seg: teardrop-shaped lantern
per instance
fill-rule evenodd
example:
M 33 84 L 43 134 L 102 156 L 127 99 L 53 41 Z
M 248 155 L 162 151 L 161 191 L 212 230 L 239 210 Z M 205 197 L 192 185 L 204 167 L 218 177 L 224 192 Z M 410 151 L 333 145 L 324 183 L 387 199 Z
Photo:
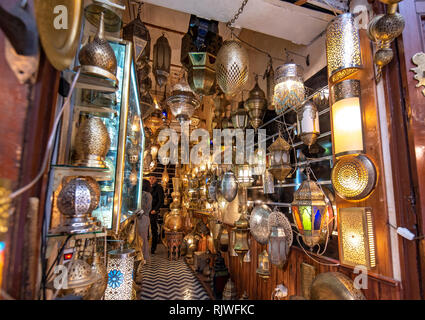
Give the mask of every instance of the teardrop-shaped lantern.
M 242 89 L 242 88 L 246 83 L 248 79 L 249 69 L 249 63 L 248 54 L 245 48 L 243 48 L 240 42 L 233 40 L 226 40 L 217 55 L 216 65 L 216 75 L 217 83 L 225 94 L 229 95 L 233 95 Z
M 171 48 L 166 37 L 163 34 L 157 41 L 154 46 L 153 55 L 153 71 L 157 84 L 161 87 L 167 82 L 170 71 L 171 61 Z

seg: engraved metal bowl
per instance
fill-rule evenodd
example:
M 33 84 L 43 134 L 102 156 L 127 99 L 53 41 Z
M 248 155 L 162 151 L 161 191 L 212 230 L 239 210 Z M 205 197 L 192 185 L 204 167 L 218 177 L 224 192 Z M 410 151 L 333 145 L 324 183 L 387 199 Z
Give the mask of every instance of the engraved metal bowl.
M 361 290 L 355 288 L 352 280 L 343 274 L 338 272 L 327 272 L 325 273 L 320 273 L 314 280 L 311 285 L 310 294 L 311 300 L 367 300 Z
M 76 135 L 75 142 L 76 160 L 75 164 L 84 166 L 105 168 L 106 166 L 104 161 L 107 153 L 110 147 L 111 141 L 106 126 L 100 118 L 96 117 L 91 117 L 91 118 L 83 120 Z
M 232 171 L 226 171 L 222 176 L 218 182 L 218 192 L 223 196 L 226 201 L 231 202 L 234 200 L 237 194 L 238 190 L 238 183 L 237 179 L 235 175 Z
M 224 93 L 231 96 L 241 90 L 248 80 L 249 66 L 248 54 L 245 48 L 238 41 L 232 40 L 225 40 L 217 55 L 217 59 L 215 63 L 217 83 Z
M 250 227 L 250 231 L 256 241 L 261 244 L 267 244 L 269 239 L 270 232 L 268 224 L 268 220 L 269 216 L 272 212 L 272 211 L 267 205 L 263 204 L 255 206 L 251 212 L 250 220 L 249 223 Z

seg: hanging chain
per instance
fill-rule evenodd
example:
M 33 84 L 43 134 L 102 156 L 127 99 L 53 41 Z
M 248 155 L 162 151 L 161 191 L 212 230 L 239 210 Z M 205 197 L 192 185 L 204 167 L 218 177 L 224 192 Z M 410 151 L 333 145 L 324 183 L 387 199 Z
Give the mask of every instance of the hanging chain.
M 239 17 L 242 13 L 244 9 L 244 8 L 248 2 L 248 0 L 243 0 L 243 1 L 240 8 L 239 7 L 238 11 L 230 21 L 226 23 L 227 28 L 228 27 L 232 27 L 231 26 Z

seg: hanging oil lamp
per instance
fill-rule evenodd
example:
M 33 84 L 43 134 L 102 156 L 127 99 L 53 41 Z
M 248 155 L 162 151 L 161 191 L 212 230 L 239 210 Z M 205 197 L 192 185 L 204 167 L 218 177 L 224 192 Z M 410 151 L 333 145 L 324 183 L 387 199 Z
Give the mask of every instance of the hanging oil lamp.
M 276 69 L 275 77 L 274 98 L 274 102 L 275 110 L 277 114 L 281 114 L 289 108 L 293 108 L 299 104 L 304 100 L 305 91 L 303 79 L 303 71 L 302 67 L 294 63 L 287 63 L 280 66 Z
M 292 170 L 290 163 L 290 157 L 289 150 L 291 146 L 279 134 L 279 137 L 269 146 L 268 150 L 270 151 L 269 166 L 269 171 L 277 180 L 281 181 L 285 180 L 288 175 Z
M 258 257 L 258 267 L 256 271 L 256 272 L 259 276 L 260 277 L 266 280 L 270 278 L 270 267 L 269 256 L 266 250 L 265 250 L 259 254 Z
M 307 180 L 303 181 L 301 185 L 294 194 L 294 200 L 291 205 L 292 214 L 298 230 L 301 235 L 304 242 L 311 249 L 321 241 L 321 238 L 329 236 L 328 225 L 333 214 L 331 206 L 325 195 L 316 182 L 310 180 L 309 174 L 307 171 Z
M 299 135 L 304 144 L 310 147 L 310 146 L 314 144 L 320 134 L 319 121 L 319 117 L 317 108 L 312 101 L 307 101 L 307 102 L 298 108 L 297 107 L 297 111 L 298 123 L 297 121 Z
M 258 74 L 255 79 L 256 83 L 253 89 L 249 93 L 249 97 L 245 103 L 245 108 L 249 115 L 250 121 L 251 126 L 256 129 L 262 124 L 264 115 L 267 108 L 267 102 L 264 91 L 259 87 L 258 82 Z
M 188 121 L 193 115 L 195 110 L 200 106 L 200 102 L 190 88 L 183 76 L 180 80 L 173 88 L 171 96 L 167 99 L 167 103 L 173 116 L 181 123 Z
M 245 48 L 243 48 L 240 42 L 233 40 L 225 40 L 217 55 L 217 59 L 215 63 L 216 75 L 217 83 L 225 94 L 231 96 L 241 90 L 248 80 L 249 70 L 249 65 L 248 54 Z
M 104 36 L 104 13 L 102 12 L 100 16 L 99 28 L 97 34 L 81 49 L 78 57 L 81 65 L 81 72 L 103 78 L 106 78 L 114 81 L 118 81 L 116 77 L 117 67 L 117 62 L 115 54 L 112 48 Z
M 154 46 L 153 53 L 153 71 L 156 81 L 160 88 L 167 82 L 170 71 L 171 61 L 171 48 L 166 37 L 165 38 L 164 33 L 157 41 Z

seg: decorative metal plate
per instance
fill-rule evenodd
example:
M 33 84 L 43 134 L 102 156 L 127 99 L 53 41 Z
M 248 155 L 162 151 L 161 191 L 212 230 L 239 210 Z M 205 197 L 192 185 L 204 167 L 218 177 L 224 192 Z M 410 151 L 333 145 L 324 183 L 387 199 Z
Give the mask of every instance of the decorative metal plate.
M 267 205 L 263 204 L 262 205 L 258 205 L 254 207 L 251 213 L 250 220 L 250 231 L 253 236 L 258 243 L 263 244 L 267 244 L 269 239 L 270 232 L 269 225 L 269 215 L 273 212 Z
M 35 0 L 34 5 L 36 21 L 42 45 L 50 62 L 57 70 L 62 71 L 70 66 L 76 54 L 80 38 L 82 13 L 83 7 L 83 0 Z M 68 19 L 67 28 L 61 29 L 53 27 L 56 20 L 60 23 L 59 15 L 62 13 L 54 8 L 64 7 L 67 11 L 62 11 Z

